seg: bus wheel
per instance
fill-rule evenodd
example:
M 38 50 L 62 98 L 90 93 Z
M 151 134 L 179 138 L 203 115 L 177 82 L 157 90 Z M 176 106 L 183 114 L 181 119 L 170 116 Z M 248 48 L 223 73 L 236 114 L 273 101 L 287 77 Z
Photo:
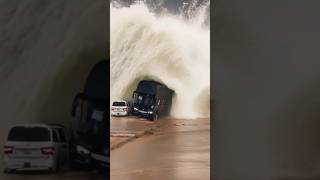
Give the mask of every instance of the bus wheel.
M 153 116 L 153 121 L 159 120 L 158 119 L 158 114 L 156 112 Z

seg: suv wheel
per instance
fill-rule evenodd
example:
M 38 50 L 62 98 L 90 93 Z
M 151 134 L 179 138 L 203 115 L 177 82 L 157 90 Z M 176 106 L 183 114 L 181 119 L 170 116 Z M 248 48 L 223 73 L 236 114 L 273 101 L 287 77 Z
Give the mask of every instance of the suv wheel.
M 57 162 L 54 167 L 49 170 L 53 173 L 58 173 L 59 169 L 59 166 L 58 162 Z

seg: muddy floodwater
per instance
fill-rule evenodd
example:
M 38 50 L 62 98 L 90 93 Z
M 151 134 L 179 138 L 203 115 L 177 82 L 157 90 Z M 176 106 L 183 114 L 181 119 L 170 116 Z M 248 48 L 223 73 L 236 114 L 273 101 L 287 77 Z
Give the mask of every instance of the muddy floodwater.
M 154 123 L 154 127 L 156 127 L 152 133 L 144 135 L 131 141 L 112 151 L 111 152 L 111 180 L 120 180 L 124 179 L 129 180 L 150 180 L 148 179 L 159 180 L 167 179 L 182 180 L 206 180 L 210 179 L 210 121 L 208 117 L 203 119 L 166 119 L 160 120 Z M 116 120 L 126 122 L 126 118 L 118 119 Z

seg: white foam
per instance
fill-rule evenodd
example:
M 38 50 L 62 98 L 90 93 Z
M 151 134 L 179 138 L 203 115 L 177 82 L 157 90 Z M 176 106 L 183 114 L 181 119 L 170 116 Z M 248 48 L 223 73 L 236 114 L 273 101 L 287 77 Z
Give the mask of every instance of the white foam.
M 206 8 L 200 8 L 200 13 L 195 13 L 197 17 L 187 20 L 180 15 L 162 14 L 158 16 L 148 10 L 147 6 L 143 4 L 137 4 L 129 7 L 117 8 L 111 6 L 110 29 L 111 27 L 110 42 L 111 74 L 111 100 L 122 99 L 130 99 L 132 94 L 139 80 L 146 79 L 151 79 L 159 81 L 165 84 L 170 88 L 175 91 L 171 115 L 178 118 L 190 118 L 205 117 L 209 116 L 210 80 L 210 31 L 208 27 L 203 26 L 203 22 L 207 16 L 203 12 Z

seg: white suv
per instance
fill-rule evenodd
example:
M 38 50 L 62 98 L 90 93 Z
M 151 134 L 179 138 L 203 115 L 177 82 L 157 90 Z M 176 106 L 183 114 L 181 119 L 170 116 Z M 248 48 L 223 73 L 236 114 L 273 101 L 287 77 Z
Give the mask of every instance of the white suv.
M 68 167 L 69 157 L 69 148 L 67 140 L 63 126 L 57 125 L 35 124 L 25 124 L 21 125 L 15 125 L 10 129 L 7 141 L 4 147 L 4 172 L 8 173 L 14 170 L 44 170 L 57 171 L 63 167 Z
M 114 116 L 125 116 L 129 115 L 130 111 L 131 110 L 130 105 L 128 101 L 114 101 L 111 107 L 111 115 Z

